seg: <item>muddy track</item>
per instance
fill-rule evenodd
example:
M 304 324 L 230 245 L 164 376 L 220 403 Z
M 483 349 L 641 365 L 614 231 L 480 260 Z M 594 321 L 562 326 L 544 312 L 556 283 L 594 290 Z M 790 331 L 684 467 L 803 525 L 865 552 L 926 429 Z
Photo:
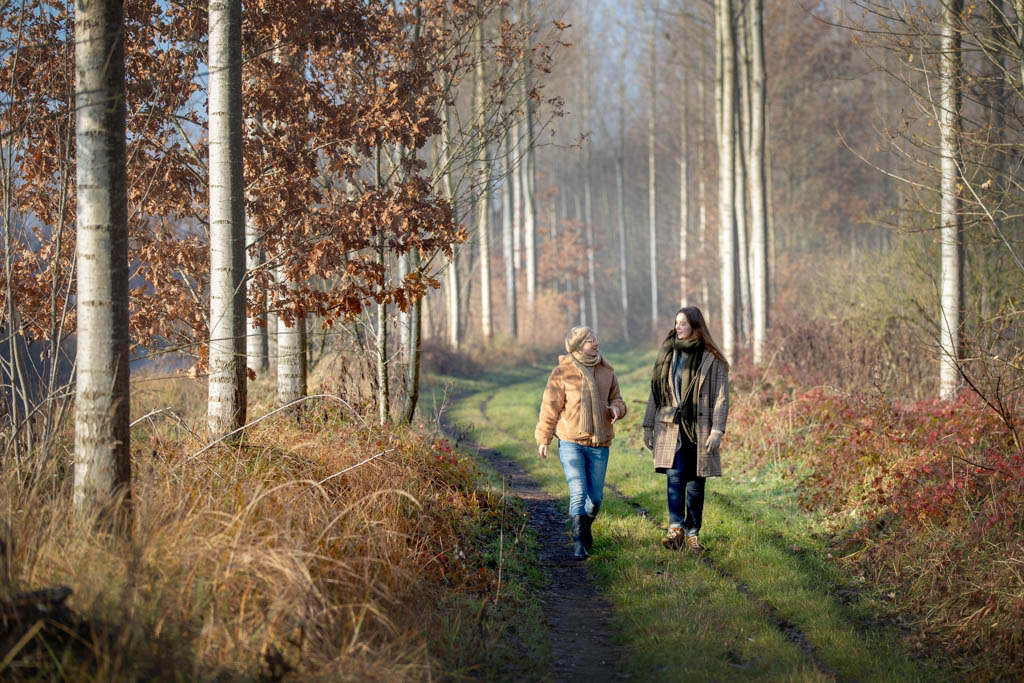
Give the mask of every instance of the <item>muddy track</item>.
M 611 639 L 613 606 L 597 589 L 586 569 L 586 563 L 573 559 L 570 537 L 567 531 L 567 513 L 560 501 L 544 491 L 524 469 L 495 450 L 482 447 L 460 436 L 461 444 L 475 450 L 502 479 L 507 493 L 521 500 L 528 514 L 529 525 L 537 535 L 539 563 L 548 581 L 539 599 L 542 603 L 550 637 L 552 657 L 550 679 L 557 681 L 582 680 L 596 681 L 627 680 L 625 672 L 626 650 Z M 480 404 L 481 415 L 490 423 L 487 413 L 487 399 Z M 441 425 L 450 435 L 456 430 L 444 418 Z
M 510 477 L 506 485 L 527 495 L 516 494 L 528 505 L 531 522 L 538 530 L 538 537 L 542 547 L 540 553 L 547 553 L 548 557 L 541 556 L 541 560 L 545 567 L 551 566 L 571 570 L 564 573 L 563 580 L 578 575 L 587 576 L 582 572 L 576 572 L 577 566 L 573 560 L 566 528 L 566 516 L 551 497 L 539 488 L 517 464 L 505 458 L 498 452 L 476 446 L 481 455 L 504 477 Z M 756 604 L 769 618 L 784 638 L 795 646 L 822 675 L 832 680 L 839 680 L 834 671 L 821 661 L 806 634 L 799 627 L 778 615 L 777 611 L 770 603 L 754 594 L 743 581 L 729 573 L 705 553 L 700 558 L 703 564 L 734 585 L 739 593 Z M 644 507 L 632 500 L 607 481 L 604 487 L 623 502 L 633 507 L 637 514 L 662 531 L 667 530 L 654 519 Z M 479 405 L 480 413 L 488 424 L 496 427 L 486 411 L 492 394 Z M 610 605 L 604 604 L 603 609 L 605 624 L 609 621 Z M 539 526 L 532 521 L 536 515 L 546 520 Z M 531 504 L 541 503 L 546 503 L 543 510 L 532 508 Z M 587 590 L 597 592 L 587 577 Z M 742 669 L 744 662 L 736 661 L 731 664 Z M 589 616 L 580 615 L 580 621 L 589 622 Z M 601 674 L 608 674 L 603 665 L 600 669 Z M 546 611 L 550 611 L 551 604 L 546 603 Z M 582 673 L 583 669 L 566 669 Z M 553 651 L 557 654 L 561 648 L 556 646 Z M 570 616 L 569 623 L 577 621 Z M 554 623 L 548 613 L 549 623 Z

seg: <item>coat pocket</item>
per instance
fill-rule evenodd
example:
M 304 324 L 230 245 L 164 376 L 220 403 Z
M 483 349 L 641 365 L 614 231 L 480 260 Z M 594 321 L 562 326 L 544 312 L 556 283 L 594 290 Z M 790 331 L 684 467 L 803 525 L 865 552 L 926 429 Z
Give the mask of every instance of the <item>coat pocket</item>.
M 675 406 L 664 406 L 659 408 L 656 415 L 656 421 L 664 423 L 674 423 L 676 420 L 676 412 L 677 410 Z

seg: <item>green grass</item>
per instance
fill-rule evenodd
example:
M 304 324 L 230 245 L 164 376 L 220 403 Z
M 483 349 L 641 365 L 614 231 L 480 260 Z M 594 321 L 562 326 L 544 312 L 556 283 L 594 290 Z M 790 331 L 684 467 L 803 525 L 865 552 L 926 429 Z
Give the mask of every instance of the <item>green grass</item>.
M 708 481 L 702 537 L 707 549 L 703 560 L 687 553 L 669 552 L 660 547 L 661 531 L 651 521 L 667 526 L 664 476 L 654 473 L 648 452 L 642 445 L 640 425 L 654 353 L 641 356 L 611 355 L 630 412 L 616 428 L 606 483 L 629 499 L 625 502 L 606 489 L 604 508 L 595 527 L 595 549 L 587 567 L 615 606 L 618 637 L 632 651 L 628 671 L 638 679 L 672 681 L 705 679 L 814 681 L 831 679 L 872 681 L 933 679 L 941 675 L 925 663 L 909 659 L 898 647 L 898 635 L 872 624 L 873 607 L 869 598 L 844 605 L 835 588 L 852 582 L 828 556 L 823 545 L 812 532 L 812 521 L 797 509 L 793 492 L 768 470 L 731 477 L 729 461 L 739 462 L 745 454 L 729 451 L 728 436 L 723 446 L 724 477 Z M 557 457 L 540 460 L 532 438 L 548 368 L 533 367 L 473 381 L 450 379 L 452 391 L 465 394 L 449 404 L 448 418 L 476 442 L 499 451 L 523 465 L 547 491 L 567 501 L 567 488 Z M 810 655 L 785 636 L 779 623 L 795 626 L 812 650 Z M 648 510 L 649 519 L 640 515 L 630 501 Z

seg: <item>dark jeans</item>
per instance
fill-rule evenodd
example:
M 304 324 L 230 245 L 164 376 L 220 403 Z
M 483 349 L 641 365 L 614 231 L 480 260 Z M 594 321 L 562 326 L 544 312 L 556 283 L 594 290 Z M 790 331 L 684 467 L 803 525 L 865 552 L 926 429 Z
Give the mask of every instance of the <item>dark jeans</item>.
M 684 442 L 676 452 L 672 468 L 664 470 L 667 477 L 667 496 L 670 526 L 678 526 L 683 528 L 687 535 L 697 535 L 701 527 L 706 478 L 696 476 L 697 452 L 696 445 L 688 442 L 682 437 Z

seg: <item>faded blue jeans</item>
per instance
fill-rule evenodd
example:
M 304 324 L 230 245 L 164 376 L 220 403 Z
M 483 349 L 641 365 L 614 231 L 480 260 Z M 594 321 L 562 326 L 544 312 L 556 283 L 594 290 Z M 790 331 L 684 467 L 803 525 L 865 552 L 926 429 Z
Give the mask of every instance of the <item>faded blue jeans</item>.
M 560 439 L 558 443 L 558 453 L 569 488 L 569 515 L 595 515 L 603 498 L 603 489 L 609 454 L 609 447 L 591 447 Z

